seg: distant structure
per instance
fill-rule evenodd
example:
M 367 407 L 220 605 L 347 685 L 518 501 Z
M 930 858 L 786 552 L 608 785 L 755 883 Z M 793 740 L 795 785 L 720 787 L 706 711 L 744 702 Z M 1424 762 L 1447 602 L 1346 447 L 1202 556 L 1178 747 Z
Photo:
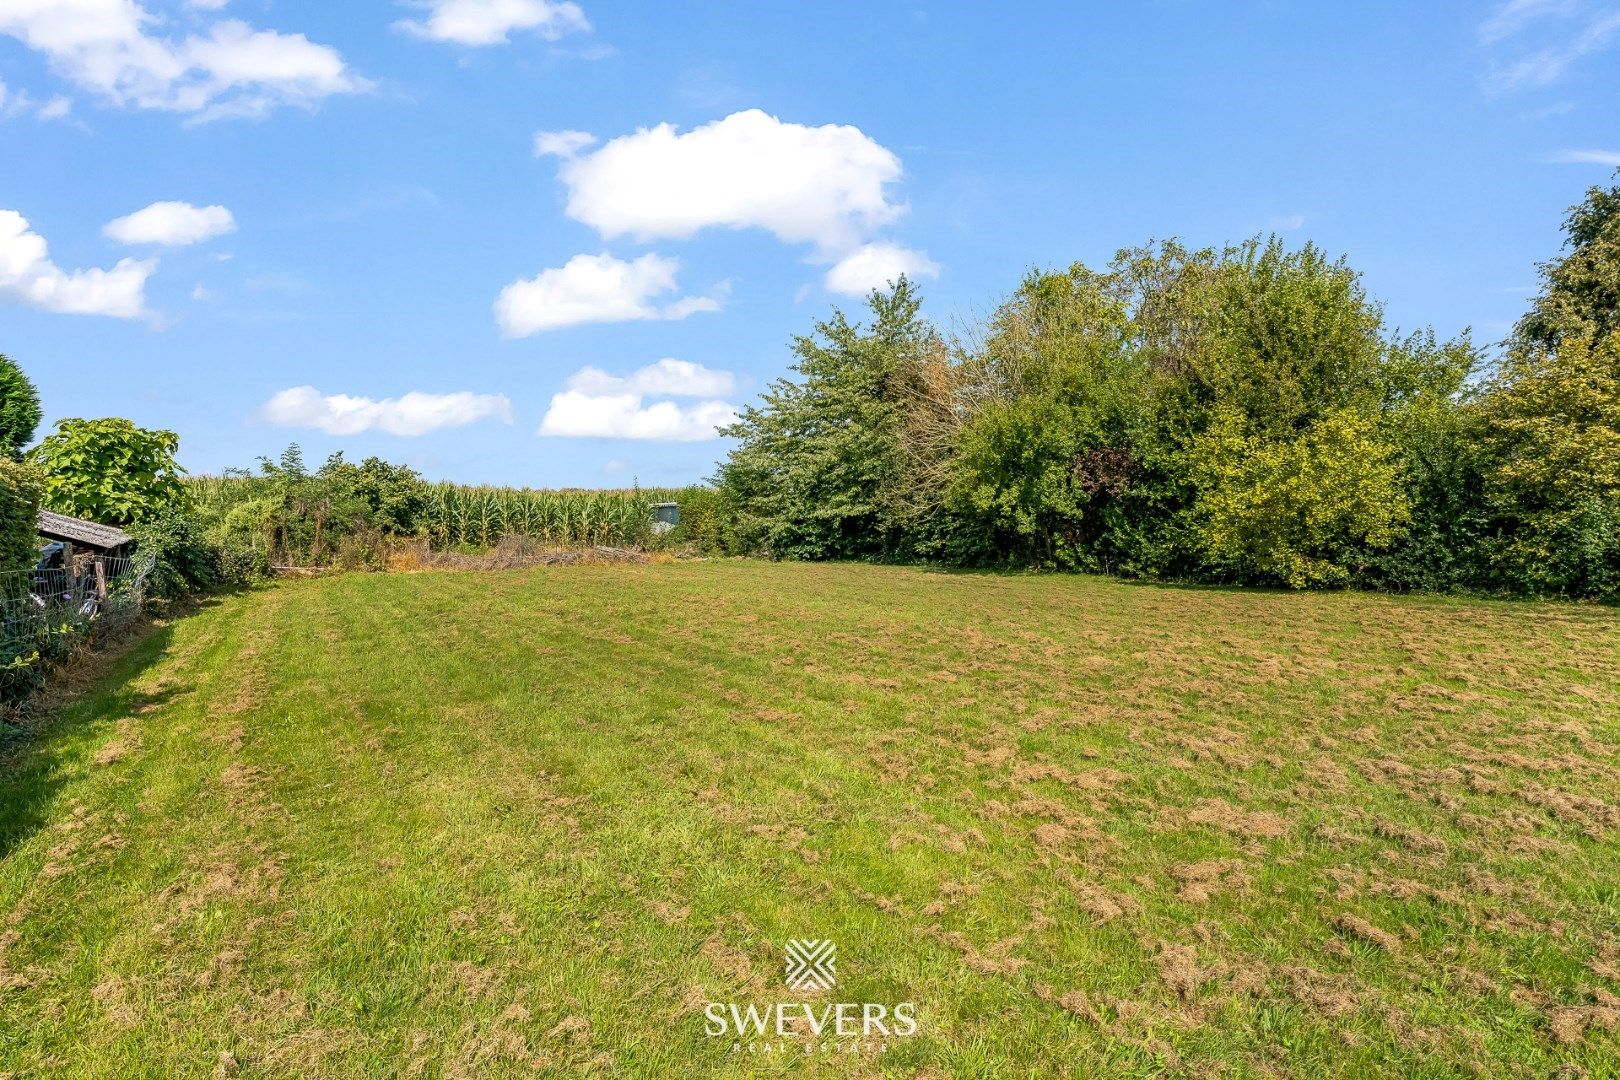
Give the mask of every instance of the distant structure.
M 680 516 L 679 504 L 675 502 L 661 502 L 651 504 L 654 515 L 652 531 L 655 535 L 659 535 L 670 532 L 679 524 Z

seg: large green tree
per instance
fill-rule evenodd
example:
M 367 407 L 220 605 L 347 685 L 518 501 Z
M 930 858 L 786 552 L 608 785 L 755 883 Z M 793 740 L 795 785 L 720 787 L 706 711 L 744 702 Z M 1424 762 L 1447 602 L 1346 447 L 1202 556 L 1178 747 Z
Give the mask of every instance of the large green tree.
M 1542 266 L 1543 289 L 1509 341 L 1505 356 L 1478 407 L 1485 490 L 1494 519 L 1486 547 L 1492 584 L 1511 591 L 1608 597 L 1620 593 L 1620 184 L 1606 188 L 1594 187 L 1570 211 L 1565 221 L 1566 253 Z
M 1582 201 L 1571 208 L 1565 220 L 1566 254 L 1542 265 L 1543 289 L 1515 330 L 1512 347 L 1520 355 L 1536 349 L 1552 352 L 1566 339 L 1581 338 L 1595 345 L 1620 328 L 1620 182 L 1607 188 L 1592 186 Z
M 905 473 L 900 435 L 919 368 L 939 345 L 936 333 L 920 315 L 920 298 L 914 286 L 902 276 L 888 291 L 875 291 L 869 296 L 870 323 L 854 323 L 839 311 L 793 343 L 795 378 L 779 379 L 723 433 L 740 441 L 720 468 L 716 480 L 735 517 L 735 536 L 738 547 L 794 558 L 869 558 L 895 554 L 904 540 L 898 522 L 896 489 Z
M 41 408 L 38 393 L 32 382 L 12 360 L 0 353 L 0 454 L 19 461 L 23 450 L 31 442 L 41 419 Z
M 44 507 L 112 525 L 128 525 L 185 500 L 181 476 L 184 471 L 174 460 L 179 437 L 171 431 L 142 429 L 124 418 L 86 420 L 74 418 L 59 421 L 54 431 L 29 453 L 29 459 L 44 473 Z

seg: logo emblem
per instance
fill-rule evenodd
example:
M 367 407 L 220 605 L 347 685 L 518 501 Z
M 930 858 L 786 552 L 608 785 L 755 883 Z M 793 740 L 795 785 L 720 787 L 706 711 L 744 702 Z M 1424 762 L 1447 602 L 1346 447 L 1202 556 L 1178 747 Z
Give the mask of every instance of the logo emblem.
M 789 988 L 797 990 L 815 989 L 829 990 L 834 987 L 836 980 L 836 945 L 830 940 L 792 939 L 787 942 L 785 973 L 786 983 Z

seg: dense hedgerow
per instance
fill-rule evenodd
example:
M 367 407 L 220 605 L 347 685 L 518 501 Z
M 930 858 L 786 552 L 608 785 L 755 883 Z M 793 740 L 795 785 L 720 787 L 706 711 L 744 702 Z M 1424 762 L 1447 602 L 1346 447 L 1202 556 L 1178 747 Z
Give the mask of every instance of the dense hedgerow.
M 729 516 L 715 540 L 735 550 L 798 558 L 932 559 L 956 564 L 1048 567 L 1211 582 L 1616 596 L 1620 581 L 1620 188 L 1593 189 L 1567 220 L 1568 253 L 1543 267 L 1543 295 L 1496 356 L 1468 340 L 1393 332 L 1353 269 L 1310 245 L 1292 251 L 1275 238 L 1196 252 L 1173 241 L 1121 252 L 1108 267 L 1033 273 L 976 332 L 948 341 L 920 317 L 916 288 L 904 279 L 870 297 L 871 319 L 862 326 L 837 313 L 794 344 L 796 378 L 777 380 L 728 432 L 739 443 L 718 471 L 715 501 Z

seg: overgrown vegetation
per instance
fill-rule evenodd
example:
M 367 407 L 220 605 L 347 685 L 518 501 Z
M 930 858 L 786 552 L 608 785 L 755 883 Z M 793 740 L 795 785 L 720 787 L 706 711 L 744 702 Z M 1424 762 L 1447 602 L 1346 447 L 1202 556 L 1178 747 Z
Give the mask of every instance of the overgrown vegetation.
M 381 568 L 397 540 L 426 540 L 439 550 L 485 551 L 511 536 L 562 547 L 647 544 L 653 539 L 651 503 L 679 500 L 683 489 L 547 490 L 428 483 L 412 470 L 371 457 L 356 465 L 337 453 L 316 470 L 308 470 L 296 445 L 276 461 L 262 460 L 258 471 L 191 478 L 186 485 L 201 526 L 222 545 L 251 552 L 258 561 L 285 565 Z
M 867 325 L 838 314 L 795 343 L 797 378 L 777 381 L 728 433 L 740 440 L 716 478 L 729 523 L 718 541 L 734 550 L 797 558 L 929 559 L 964 565 L 1039 566 L 1171 579 L 1312 587 L 1345 586 L 1613 597 L 1620 588 L 1620 250 L 1620 187 L 1592 190 L 1567 220 L 1568 253 L 1543 267 L 1544 292 L 1494 361 L 1468 340 L 1392 332 L 1355 271 L 1310 245 L 1291 251 L 1278 239 L 1193 251 L 1172 242 L 1121 252 L 1107 268 L 1033 273 L 980 330 L 948 342 L 920 318 L 916 290 L 906 281 L 873 296 Z
M 731 1039 L 705 1037 L 704 1003 L 796 1001 L 781 976 L 783 941 L 814 934 L 837 943 L 840 1001 L 916 1001 L 920 1033 L 880 1054 L 826 1054 L 816 1072 L 841 1076 L 1611 1076 L 1620 1070 L 1620 624 L 1607 608 L 1388 596 L 1141 587 L 1097 577 L 949 574 L 886 566 L 717 561 L 492 573 L 338 576 L 231 595 L 160 631 L 102 685 L 0 763 L 0 1073 L 65 1078 L 124 1075 L 622 1077 L 801 1076 L 804 1053 L 733 1054 Z

